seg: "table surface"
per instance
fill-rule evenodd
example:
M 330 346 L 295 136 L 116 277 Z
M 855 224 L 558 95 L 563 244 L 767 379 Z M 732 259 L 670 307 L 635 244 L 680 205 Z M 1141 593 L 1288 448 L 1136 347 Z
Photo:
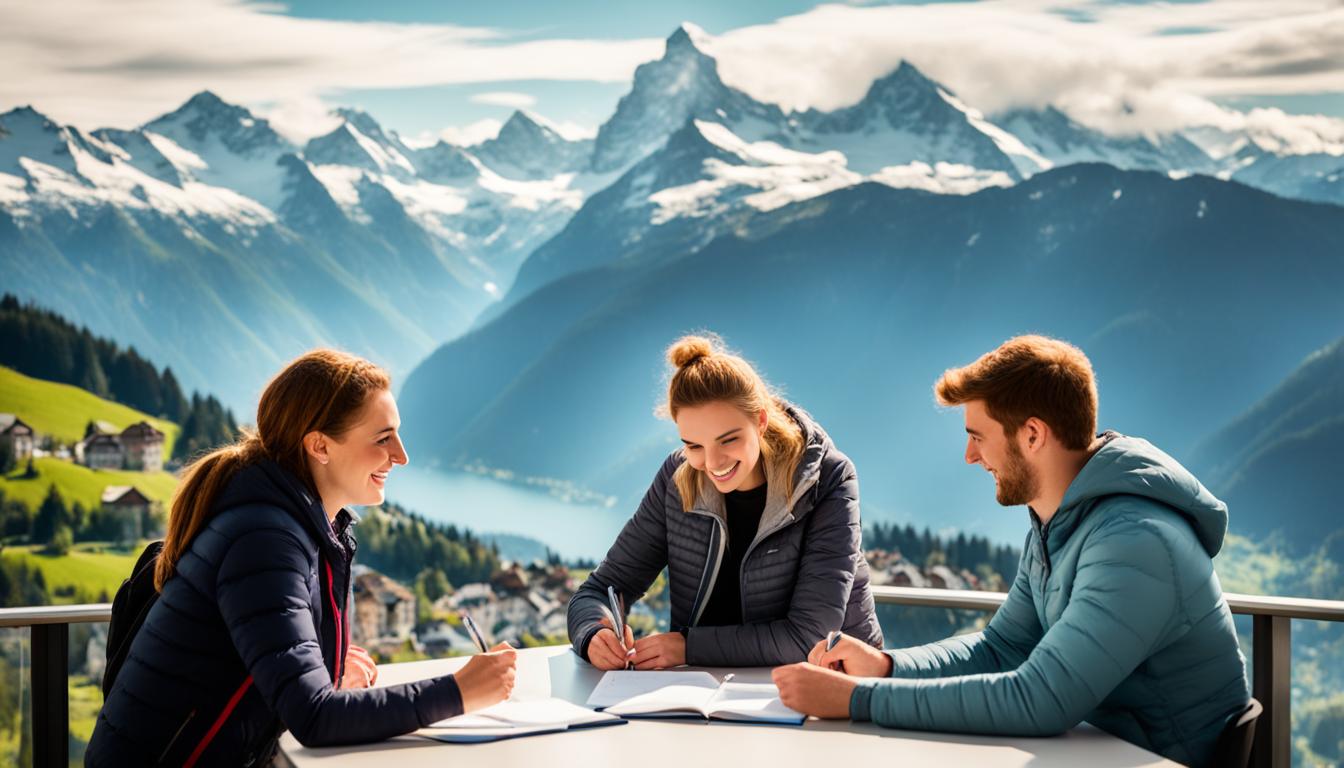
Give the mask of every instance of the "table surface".
M 444 744 L 412 734 L 368 745 L 306 749 L 286 731 L 281 741 L 282 756 L 295 768 L 314 766 L 382 766 L 394 763 L 399 768 L 452 765 L 460 760 L 496 768 L 635 766 L 642 768 L 713 766 L 736 760 L 764 766 L 827 765 L 861 768 L 898 764 L 904 766 L 1086 766 L 1090 768 L 1136 768 L 1140 766 L 1172 766 L 1179 765 L 1085 724 L 1060 736 L 1048 738 L 991 737 L 886 729 L 871 724 L 811 719 L 801 727 L 735 724 L 694 720 L 636 720 L 622 726 L 553 733 L 482 744 Z M 587 664 L 564 645 L 519 651 L 515 697 L 559 697 L 583 705 L 603 673 Z M 454 672 L 468 660 L 464 657 L 379 666 L 379 686 L 412 681 Z M 770 668 L 728 669 L 707 669 L 718 677 L 734 671 L 736 682 L 769 682 Z

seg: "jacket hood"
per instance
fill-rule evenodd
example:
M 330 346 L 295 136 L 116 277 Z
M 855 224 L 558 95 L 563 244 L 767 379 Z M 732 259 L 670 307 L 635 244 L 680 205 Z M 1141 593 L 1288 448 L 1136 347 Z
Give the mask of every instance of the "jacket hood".
M 1228 528 L 1228 512 L 1226 504 L 1217 498 L 1177 461 L 1144 439 L 1107 432 L 1102 437 L 1104 442 L 1069 486 L 1061 503 L 1059 513 L 1051 520 L 1050 538 L 1055 540 L 1055 530 L 1066 536 L 1092 506 L 1089 502 L 1108 496 L 1122 494 L 1149 498 L 1175 510 L 1187 519 L 1206 552 L 1212 557 L 1220 550 Z

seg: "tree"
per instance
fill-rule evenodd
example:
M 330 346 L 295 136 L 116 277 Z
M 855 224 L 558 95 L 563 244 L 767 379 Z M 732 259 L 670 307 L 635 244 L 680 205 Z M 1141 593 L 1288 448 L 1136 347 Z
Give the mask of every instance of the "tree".
M 37 543 L 49 542 L 61 525 L 69 526 L 69 512 L 64 499 L 53 483 L 38 510 L 33 523 L 31 540 Z
M 68 554 L 73 545 L 73 535 L 70 526 L 62 523 L 56 529 L 53 535 L 48 543 L 45 551 L 49 554 L 62 555 Z
M 189 404 L 185 398 L 179 383 L 170 367 L 164 367 L 162 374 L 162 386 L 163 416 L 176 424 L 181 425 L 185 420 L 189 412 Z
M 33 458 L 30 456 L 27 462 L 26 469 L 22 476 L 23 479 L 34 479 L 39 476 L 39 472 L 36 467 Z
M 7 439 L 0 439 L 0 475 L 6 475 L 12 471 L 17 465 L 17 458 L 12 441 Z

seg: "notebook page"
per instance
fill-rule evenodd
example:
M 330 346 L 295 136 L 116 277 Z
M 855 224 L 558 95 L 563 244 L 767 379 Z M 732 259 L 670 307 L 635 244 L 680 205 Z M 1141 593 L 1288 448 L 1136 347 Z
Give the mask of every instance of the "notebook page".
M 707 707 L 708 714 L 727 719 L 776 721 L 783 722 L 800 722 L 805 719 L 803 715 L 785 706 L 779 698 L 778 688 L 773 684 L 724 683 L 719 689 L 714 698 Z
M 718 688 L 718 682 L 714 676 L 706 672 L 674 671 L 639 671 L 616 670 L 606 672 L 587 700 L 586 705 L 593 708 L 606 708 L 634 697 L 674 685 L 711 689 Z

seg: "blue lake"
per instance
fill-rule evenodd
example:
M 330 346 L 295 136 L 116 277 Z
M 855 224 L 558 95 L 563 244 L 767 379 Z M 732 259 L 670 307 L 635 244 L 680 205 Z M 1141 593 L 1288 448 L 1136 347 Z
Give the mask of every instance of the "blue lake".
M 429 519 L 471 529 L 476 534 L 509 533 L 528 537 L 541 541 L 568 559 L 578 557 L 600 560 L 634 510 L 618 504 L 611 507 L 566 501 L 540 490 L 464 472 L 447 472 L 407 466 L 394 469 L 387 483 L 387 499 Z

